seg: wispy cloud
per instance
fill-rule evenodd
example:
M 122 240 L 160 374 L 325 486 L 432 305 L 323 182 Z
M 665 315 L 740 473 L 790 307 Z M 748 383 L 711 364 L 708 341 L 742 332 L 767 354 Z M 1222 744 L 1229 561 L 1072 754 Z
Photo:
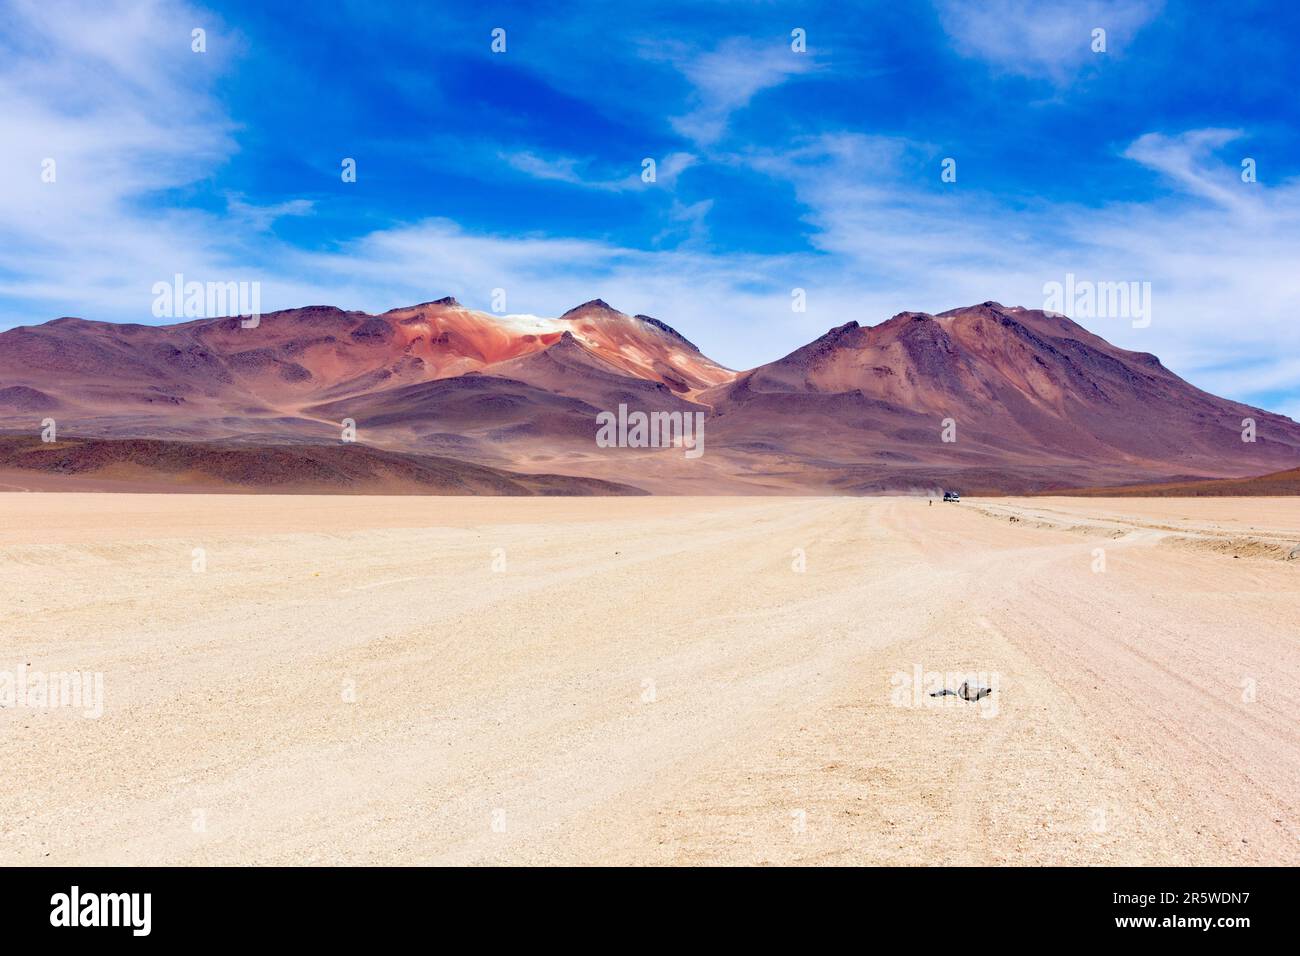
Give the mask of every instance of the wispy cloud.
M 628 163 L 635 169 L 620 175 L 602 175 L 592 171 L 593 161 L 566 156 L 544 156 L 532 151 L 518 151 L 498 154 L 509 166 L 536 179 L 565 183 L 583 188 L 615 192 L 643 189 L 648 185 L 643 176 L 643 161 L 647 158 L 654 160 L 655 185 L 671 189 L 682 172 L 696 163 L 697 157 L 687 152 L 673 152 L 661 158 L 643 157 Z
M 819 68 L 816 51 L 794 52 L 788 38 L 775 37 L 771 41 L 763 42 L 748 38 L 733 37 L 725 40 L 712 50 L 700 50 L 677 44 L 645 48 L 644 55 L 651 59 L 666 60 L 685 76 L 692 86 L 691 107 L 688 112 L 671 118 L 672 127 L 679 133 L 697 143 L 708 146 L 723 138 L 731 115 L 748 105 L 759 92 L 779 86 L 790 78 L 809 73 Z
M 1242 130 L 1209 128 L 1189 131 L 1173 136 L 1157 133 L 1146 133 L 1128 146 L 1123 155 L 1161 174 L 1186 191 L 1222 206 L 1239 209 L 1254 204 L 1258 196 L 1257 191 L 1243 190 L 1239 166 L 1211 165 L 1209 161 L 1216 150 L 1243 137 Z
M 1121 55 L 1129 40 L 1161 11 L 1162 0 L 1088 0 L 1079 3 L 1062 0 L 939 0 L 936 4 L 942 23 L 958 53 L 986 61 L 999 71 L 1034 78 L 1045 78 L 1062 85 L 1070 80 L 1084 64 L 1099 55 L 1092 51 L 1092 30 L 1099 28 L 1106 32 L 1106 56 Z
M 232 194 L 227 196 L 227 209 L 228 215 L 233 224 L 259 232 L 266 231 L 279 219 L 286 217 L 311 215 L 316 205 L 313 200 L 297 199 L 271 204 L 255 204 L 246 202 L 241 195 Z
M 234 125 L 211 91 L 215 79 L 239 43 L 212 14 L 165 2 L 56 4 L 17 2 L 9 5 L 0 58 L 0 188 L 0 293 L 23 302 L 84 300 L 88 312 L 102 304 L 119 316 L 126 302 L 139 302 L 138 318 L 148 316 L 148 288 L 165 266 L 206 271 L 222 261 L 230 244 L 217 217 L 188 209 L 157 205 L 151 200 L 161 192 L 184 187 L 215 171 L 235 150 Z M 191 30 L 201 26 L 209 31 L 209 53 L 191 51 Z M 52 181 L 41 178 L 48 167 Z
M 714 205 L 714 200 L 703 200 L 689 204 L 683 203 L 674 198 L 668 216 L 671 224 L 654 236 L 653 244 L 658 246 L 670 241 L 675 241 L 680 248 L 701 247 L 707 241 L 709 234 L 706 219 Z

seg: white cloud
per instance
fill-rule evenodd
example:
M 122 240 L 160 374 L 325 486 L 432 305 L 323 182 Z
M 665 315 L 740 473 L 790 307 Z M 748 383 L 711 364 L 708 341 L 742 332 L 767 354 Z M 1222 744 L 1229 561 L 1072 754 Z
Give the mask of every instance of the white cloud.
M 704 200 L 686 205 L 674 198 L 668 214 L 670 223 L 653 238 L 653 245 L 660 246 L 671 240 L 677 240 L 678 248 L 702 247 L 709 238 L 709 231 L 706 220 L 714 204 L 714 200 Z
M 1163 6 L 1161 0 L 1087 0 L 1081 3 L 1052 0 L 936 0 L 941 22 L 959 54 L 984 60 L 997 69 L 1011 74 L 1048 79 L 1063 85 L 1092 57 L 1121 55 L 1127 43 L 1144 26 L 1153 20 Z M 1092 51 L 1092 32 L 1096 27 L 1106 30 L 1106 52 L 1100 55 Z
M 229 270 L 231 238 L 222 232 L 220 218 L 199 212 L 150 208 L 147 201 L 152 193 L 184 186 L 212 173 L 235 150 L 234 125 L 209 91 L 213 81 L 238 48 L 238 38 L 226 32 L 215 16 L 177 4 L 146 1 L 138 3 L 11 3 L 0 47 L 0 192 L 0 293 L 20 300 L 82 303 L 87 313 L 103 308 L 116 317 L 148 318 L 150 284 L 175 271 L 218 273 Z M 199 25 L 208 30 L 208 53 L 191 52 L 191 30 Z M 42 182 L 43 160 L 54 160 L 55 181 Z M 37 312 L 34 322 L 51 317 Z
M 1158 172 L 1187 191 L 1226 207 L 1241 209 L 1254 204 L 1259 192 L 1241 189 L 1240 167 L 1209 167 L 1208 162 L 1214 151 L 1242 137 L 1242 130 L 1210 128 L 1190 131 L 1172 137 L 1158 133 L 1148 133 L 1138 138 L 1125 150 L 1124 155 Z
M 813 71 L 819 65 L 814 51 L 798 53 L 793 51 L 789 41 L 778 38 L 766 43 L 744 38 L 729 38 L 710 51 L 702 51 L 678 45 L 645 49 L 647 58 L 668 60 L 692 84 L 691 109 L 670 121 L 677 132 L 699 144 L 713 144 L 724 136 L 731 115 L 746 106 L 760 92 L 780 85 L 790 78 Z
M 649 184 L 642 179 L 643 158 L 655 159 L 655 185 L 670 189 L 674 187 L 679 175 L 696 163 L 696 156 L 685 152 L 675 152 L 662 157 L 641 157 L 632 162 L 634 170 L 618 176 L 605 176 L 592 172 L 590 162 L 566 156 L 544 157 L 530 150 L 500 154 L 500 158 L 513 168 L 537 179 L 561 182 L 590 189 L 619 192 L 646 188 Z
M 227 209 L 228 217 L 234 225 L 260 232 L 269 229 L 277 219 L 292 216 L 309 216 L 315 209 L 314 201 L 302 199 L 290 200 L 278 203 L 258 205 L 245 202 L 242 195 L 232 194 L 227 196 Z

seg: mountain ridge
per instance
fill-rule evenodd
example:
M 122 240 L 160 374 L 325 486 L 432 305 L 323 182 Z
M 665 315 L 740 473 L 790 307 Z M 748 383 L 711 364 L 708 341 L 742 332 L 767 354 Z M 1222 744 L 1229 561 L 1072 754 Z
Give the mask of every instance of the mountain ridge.
M 251 329 L 234 317 L 194 319 L 158 326 L 66 317 L 0 332 L 0 429 L 35 428 L 44 417 L 55 417 L 64 433 L 104 438 L 154 438 L 186 441 L 331 442 L 348 418 L 378 446 L 394 452 L 455 454 L 482 465 L 527 471 L 555 467 L 660 491 L 694 490 L 850 492 L 892 482 L 914 487 L 969 477 L 1010 491 L 1157 481 L 1188 476 L 1238 479 L 1300 464 L 1300 426 L 1286 417 L 1205 393 L 1168 370 L 1154 354 L 1121 349 L 1062 315 L 989 301 L 933 314 L 907 310 L 871 326 L 848 320 L 775 361 L 737 372 L 710 359 L 671 325 L 646 315 L 622 313 L 598 297 L 554 317 L 476 312 L 448 296 L 374 315 L 320 304 L 268 313 Z M 594 413 L 619 407 L 706 413 L 710 454 L 695 463 L 593 445 Z M 1243 419 L 1256 419 L 1257 442 L 1241 442 Z M 942 440 L 947 421 L 953 422 L 955 441 Z

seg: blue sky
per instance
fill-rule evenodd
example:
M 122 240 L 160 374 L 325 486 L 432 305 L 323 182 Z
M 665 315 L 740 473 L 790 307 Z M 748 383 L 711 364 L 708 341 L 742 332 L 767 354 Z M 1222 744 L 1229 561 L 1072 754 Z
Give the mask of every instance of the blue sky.
M 871 325 L 905 309 L 936 311 L 988 299 L 1042 308 L 1045 283 L 1064 279 L 1151 282 L 1152 323 L 1143 329 L 1120 317 L 1079 320 L 1118 345 L 1155 353 L 1200 387 L 1300 417 L 1300 66 L 1300 11 L 1291 3 L 1051 2 L 784 4 L 440 4 L 417 13 L 381 3 L 68 4 L 3 1 L 0 80 L 0 328 L 69 315 L 149 323 L 152 285 L 181 271 L 187 279 L 260 281 L 264 310 L 317 303 L 377 311 L 451 294 L 484 310 L 503 287 L 509 311 L 552 315 L 593 297 L 670 322 L 718 360 L 739 369 L 774 359 L 850 318 Z M 357 182 L 341 182 L 342 158 L 357 160 Z M 791 289 L 806 289 L 807 312 L 791 311 Z M 1241 182 L 1241 161 L 1255 159 L 1258 182 Z M 192 29 L 206 30 L 206 53 L 191 51 Z M 941 181 L 943 159 L 956 160 L 957 182 Z M 656 182 L 640 179 L 644 158 L 657 161 Z M 793 29 L 806 31 L 806 53 L 790 49 Z M 491 52 L 492 32 L 506 30 L 506 52 Z M 57 162 L 55 183 L 39 178 L 46 158 Z M 1106 30 L 1106 51 L 1091 50 L 1093 29 Z

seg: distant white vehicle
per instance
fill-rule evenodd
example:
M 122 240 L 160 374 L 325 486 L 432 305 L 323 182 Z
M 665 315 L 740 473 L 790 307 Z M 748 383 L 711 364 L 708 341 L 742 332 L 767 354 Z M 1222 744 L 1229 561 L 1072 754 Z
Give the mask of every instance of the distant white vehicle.
M 958 492 L 954 491 L 945 491 L 943 495 L 943 501 L 948 502 L 960 502 L 960 496 Z

